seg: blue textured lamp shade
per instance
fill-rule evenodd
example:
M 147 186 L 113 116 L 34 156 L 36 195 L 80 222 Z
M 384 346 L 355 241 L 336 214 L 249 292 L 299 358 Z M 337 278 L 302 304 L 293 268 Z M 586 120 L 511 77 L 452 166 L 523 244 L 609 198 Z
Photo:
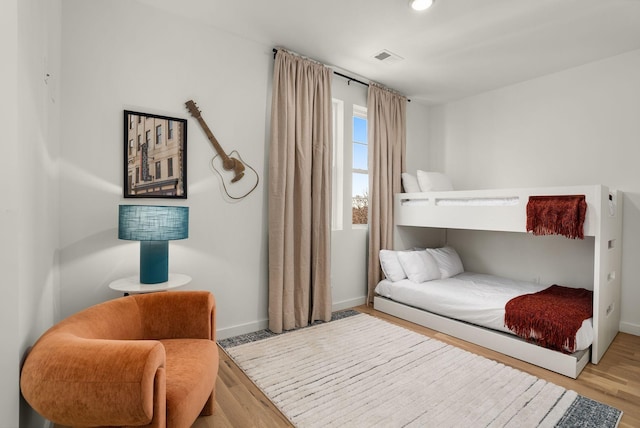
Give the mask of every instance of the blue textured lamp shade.
M 189 213 L 189 207 L 171 206 L 127 205 L 119 205 L 119 217 L 118 238 L 120 239 L 140 241 L 140 282 L 146 284 L 154 284 L 168 281 L 168 241 L 188 238 Z

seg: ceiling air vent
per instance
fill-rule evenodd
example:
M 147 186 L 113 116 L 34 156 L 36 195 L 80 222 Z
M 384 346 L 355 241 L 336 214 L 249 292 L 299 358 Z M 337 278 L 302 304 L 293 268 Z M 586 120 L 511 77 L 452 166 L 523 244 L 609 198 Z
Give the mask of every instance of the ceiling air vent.
M 403 60 L 403 58 L 387 50 L 383 50 L 373 56 L 376 59 L 387 64 L 390 64 L 398 62 Z

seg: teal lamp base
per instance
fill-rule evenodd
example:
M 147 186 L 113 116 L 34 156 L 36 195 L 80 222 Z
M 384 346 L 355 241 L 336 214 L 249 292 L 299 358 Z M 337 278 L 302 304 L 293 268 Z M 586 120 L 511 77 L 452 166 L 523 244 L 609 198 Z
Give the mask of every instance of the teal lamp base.
M 154 284 L 168 281 L 168 241 L 140 241 L 140 283 L 147 284 Z

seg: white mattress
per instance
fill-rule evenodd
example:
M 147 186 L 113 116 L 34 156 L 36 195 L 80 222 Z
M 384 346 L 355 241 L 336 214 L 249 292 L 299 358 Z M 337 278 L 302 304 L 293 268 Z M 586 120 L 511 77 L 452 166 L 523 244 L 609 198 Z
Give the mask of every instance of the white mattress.
M 430 281 L 418 284 L 406 279 L 401 281 L 393 282 L 385 279 L 378 284 L 375 291 L 383 297 L 440 315 L 496 330 L 514 334 L 504 324 L 505 306 L 508 301 L 517 296 L 538 292 L 549 286 L 488 275 L 466 272 L 447 279 Z M 586 349 L 592 344 L 594 335 L 591 318 L 585 320 L 576 335 L 575 350 L 566 349 L 571 352 Z

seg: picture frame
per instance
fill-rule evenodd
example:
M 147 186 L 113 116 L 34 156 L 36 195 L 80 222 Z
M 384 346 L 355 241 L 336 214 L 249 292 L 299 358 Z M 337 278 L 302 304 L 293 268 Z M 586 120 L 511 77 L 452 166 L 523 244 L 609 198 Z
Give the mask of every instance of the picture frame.
M 187 199 L 187 120 L 183 119 L 128 110 L 124 110 L 124 139 L 123 143 L 124 163 L 123 192 L 125 198 L 168 198 Z

